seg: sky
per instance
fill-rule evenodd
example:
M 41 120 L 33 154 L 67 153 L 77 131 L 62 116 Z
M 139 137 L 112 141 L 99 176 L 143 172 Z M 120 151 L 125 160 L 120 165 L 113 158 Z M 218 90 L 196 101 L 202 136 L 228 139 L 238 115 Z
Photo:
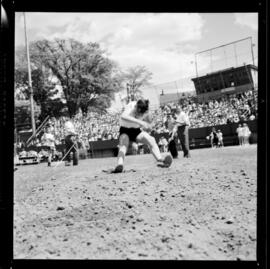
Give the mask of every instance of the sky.
M 255 64 L 257 63 L 258 47 L 258 13 L 46 13 L 34 13 L 26 12 L 27 33 L 29 42 L 41 39 L 68 38 L 73 38 L 81 42 L 98 42 L 106 52 L 107 56 L 118 63 L 122 70 L 139 65 L 143 65 L 153 74 L 151 82 L 153 86 L 145 90 L 147 98 L 151 98 L 152 103 L 156 103 L 162 88 L 166 92 L 186 91 L 194 90 L 193 84 L 190 79 L 197 75 L 202 75 L 218 69 L 239 65 L 243 62 L 252 64 L 251 43 L 252 39 Z M 25 45 L 23 13 L 17 12 L 15 18 L 15 46 Z M 239 43 L 204 53 L 200 52 L 239 40 L 252 37 Z M 196 53 L 197 73 L 195 62 Z

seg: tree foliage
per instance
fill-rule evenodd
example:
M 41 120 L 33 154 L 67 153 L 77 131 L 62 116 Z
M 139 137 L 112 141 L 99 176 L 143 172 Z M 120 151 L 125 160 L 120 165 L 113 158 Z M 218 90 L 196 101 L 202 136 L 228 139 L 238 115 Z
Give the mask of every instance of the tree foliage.
M 28 100 L 24 100 L 16 101 L 15 99 L 14 116 L 15 127 L 17 130 L 26 129 L 24 128 L 30 129 L 31 127 L 31 118 L 30 101 Z M 40 107 L 34 102 L 34 117 L 36 122 L 38 122 L 38 119 L 40 115 L 41 111 Z
M 56 84 L 50 80 L 50 75 L 48 71 L 41 66 L 31 63 L 31 75 L 33 94 L 33 99 L 40 109 L 39 118 L 41 121 L 48 115 L 55 116 L 59 116 L 62 108 L 63 108 L 63 104 L 60 99 L 61 98 L 52 99 L 58 91 L 56 88 Z M 25 99 L 29 101 L 30 95 L 27 62 L 25 49 L 22 47 L 16 50 L 15 57 L 15 89 L 19 89 L 22 93 L 24 95 Z M 19 117 L 17 122 L 21 122 L 21 117 Z M 15 102 L 15 108 L 17 103 L 19 105 L 19 102 Z M 20 114 L 16 113 L 17 117 Z
M 150 81 L 152 78 L 152 73 L 145 68 L 147 67 L 138 65 L 138 66 L 128 68 L 126 72 L 122 72 L 121 76 L 122 80 L 126 83 L 128 88 L 131 95 L 140 96 L 142 96 L 142 92 L 141 88 L 144 86 L 147 86 L 151 84 Z
M 52 74 L 57 77 L 62 87 L 64 96 L 69 113 L 70 116 L 74 116 L 80 107 L 83 112 L 87 112 L 89 106 L 98 105 L 109 107 L 116 91 L 117 91 L 122 87 L 117 76 L 117 69 L 115 63 L 104 56 L 104 52 L 97 43 L 91 43 L 83 44 L 73 39 L 64 40 L 62 39 L 56 39 L 53 41 L 43 40 L 35 42 L 31 46 L 31 58 L 36 66 L 43 66 L 52 71 Z
M 45 39 L 34 42 L 30 44 L 30 55 L 32 75 L 32 84 L 34 95 L 34 99 L 41 108 L 41 120 L 48 115 L 57 116 L 61 115 L 61 111 L 66 108 L 70 117 L 74 116 L 80 108 L 84 114 L 91 108 L 103 111 L 110 106 L 116 92 L 123 90 L 129 83 L 132 93 L 136 95 L 142 95 L 141 88 L 149 84 L 153 74 L 147 70 L 145 66 L 137 66 L 129 68 L 126 72 L 121 72 L 116 63 L 105 56 L 105 51 L 100 48 L 99 44 L 95 43 L 91 43 L 84 44 L 73 39 L 55 39 L 51 41 Z M 15 50 L 15 88 L 21 88 L 27 98 L 29 98 L 27 62 L 25 48 Z M 53 96 L 57 93 L 56 84 L 61 85 L 63 96 L 54 100 Z M 53 82 L 52 78 L 58 78 Z

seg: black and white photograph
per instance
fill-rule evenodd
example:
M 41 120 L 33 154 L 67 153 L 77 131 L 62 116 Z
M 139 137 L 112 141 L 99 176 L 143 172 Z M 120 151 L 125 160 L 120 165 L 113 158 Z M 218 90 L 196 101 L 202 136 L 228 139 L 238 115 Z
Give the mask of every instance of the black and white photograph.
M 13 209 L 13 260 L 156 260 L 243 261 L 257 261 L 257 217 L 258 90 L 259 15 L 255 12 L 232 13 L 176 12 L 26 12 L 15 12 L 14 53 L 14 134 Z

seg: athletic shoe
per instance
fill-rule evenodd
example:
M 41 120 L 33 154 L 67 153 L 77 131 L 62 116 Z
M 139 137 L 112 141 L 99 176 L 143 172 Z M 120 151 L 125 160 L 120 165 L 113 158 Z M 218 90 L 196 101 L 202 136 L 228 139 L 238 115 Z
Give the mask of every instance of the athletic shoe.
M 117 165 L 113 172 L 115 173 L 119 173 L 123 172 L 123 165 L 119 164 L 121 165 Z
M 69 162 L 65 162 L 65 166 L 70 166 L 72 164 Z

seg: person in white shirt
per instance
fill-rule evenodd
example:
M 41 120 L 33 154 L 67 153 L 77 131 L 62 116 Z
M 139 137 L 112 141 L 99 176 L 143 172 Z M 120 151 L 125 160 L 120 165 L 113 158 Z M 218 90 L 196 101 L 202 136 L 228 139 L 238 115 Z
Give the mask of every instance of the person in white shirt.
M 45 129 L 45 131 L 42 137 L 41 136 L 41 141 L 44 146 L 46 146 L 48 152 L 48 156 L 47 160 L 48 166 L 51 166 L 51 163 L 53 159 L 55 151 L 55 139 L 50 126 L 47 126 Z
M 184 110 L 179 107 L 178 107 L 176 111 L 176 117 L 175 121 L 177 126 L 177 131 L 178 135 L 182 148 L 184 155 L 185 158 L 190 158 L 189 145 L 189 129 L 190 123 L 188 115 L 184 111 Z
M 255 115 L 253 114 L 251 114 L 249 118 L 249 120 L 254 120 L 255 119 Z
M 240 124 L 239 123 L 237 130 L 236 128 L 236 132 L 238 135 L 239 145 L 242 146 L 244 142 L 243 129 L 242 125 Z
M 158 146 L 154 137 L 150 135 L 147 131 L 150 131 L 152 129 L 151 120 L 149 113 L 149 100 L 140 99 L 137 101 L 133 101 L 128 104 L 125 108 L 120 118 L 119 141 L 119 150 L 117 160 L 117 165 L 113 172 L 118 173 L 123 172 L 124 163 L 124 159 L 128 148 L 130 143 L 134 142 L 143 144 L 148 145 L 152 154 L 158 163 L 159 166 L 168 167 L 172 164 L 172 158 L 169 154 L 164 157 L 162 157 Z
M 251 134 L 251 132 L 247 124 L 245 122 L 243 125 L 243 145 L 249 145 L 249 138 Z
M 223 141 L 223 132 L 222 134 L 221 130 L 218 130 L 217 134 L 218 140 L 218 145 L 219 147 L 223 147 L 224 146 Z
M 78 165 L 78 145 L 76 140 L 77 134 L 75 130 L 75 128 L 73 124 L 69 119 L 68 121 L 66 121 L 64 125 L 65 131 L 65 144 L 66 152 L 65 165 L 68 166 L 70 165 L 71 161 L 71 152 L 73 156 L 73 165 Z

